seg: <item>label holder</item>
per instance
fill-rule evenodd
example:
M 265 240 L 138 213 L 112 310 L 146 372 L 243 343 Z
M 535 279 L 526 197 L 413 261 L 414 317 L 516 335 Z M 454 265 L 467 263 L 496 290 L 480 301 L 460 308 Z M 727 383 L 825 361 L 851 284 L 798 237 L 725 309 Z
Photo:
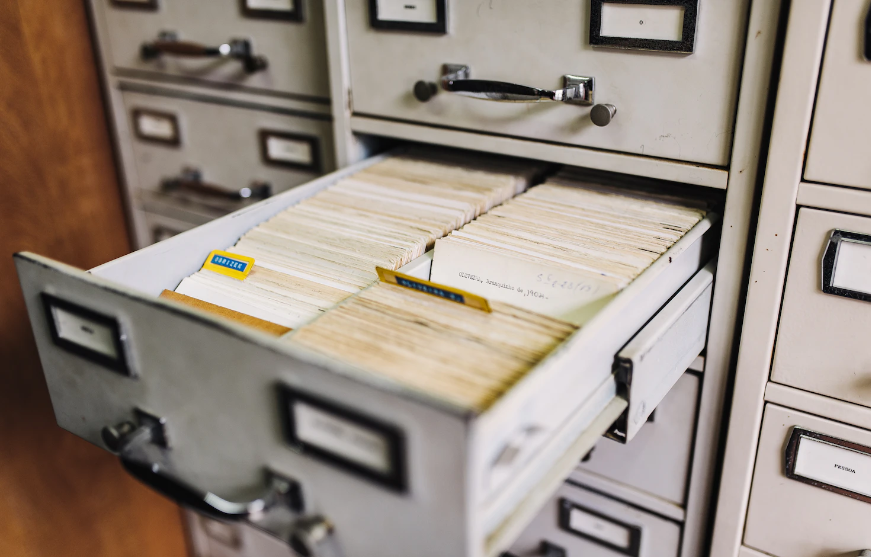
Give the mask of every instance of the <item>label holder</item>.
M 169 112 L 140 108 L 134 108 L 131 113 L 134 133 L 137 138 L 143 141 L 175 147 L 181 146 L 181 136 L 178 118 L 175 114 Z M 149 116 L 155 118 L 170 120 L 174 132 L 170 138 L 163 138 L 145 134 L 140 128 L 139 122 L 140 118 Z
M 576 503 L 566 498 L 561 498 L 559 502 L 559 527 L 563 530 L 621 554 L 633 557 L 638 557 L 640 552 L 642 531 L 640 527 L 626 523 Z M 628 547 L 623 547 L 609 543 L 604 540 L 573 528 L 571 524 L 571 512 L 576 509 L 587 514 L 597 517 L 626 529 L 629 533 L 629 542 Z
M 871 235 L 834 229 L 831 234 L 826 246 L 821 262 L 821 288 L 824 293 L 862 301 L 871 302 L 871 293 L 862 292 L 834 286 L 835 275 L 840 249 L 843 242 L 853 242 L 871 247 Z
M 54 344 L 61 348 L 126 377 L 136 377 L 127 360 L 127 337 L 117 319 L 113 317 L 103 314 L 43 292 L 41 295 L 50 332 Z M 116 357 L 101 353 L 82 344 L 70 340 L 61 336 L 54 309 L 60 310 L 109 329 L 113 343 Z
M 264 164 L 280 167 L 290 168 L 313 172 L 318 174 L 322 173 L 322 163 L 320 153 L 320 142 L 318 138 L 314 136 L 284 131 L 261 129 L 258 133 L 261 157 Z M 297 142 L 304 142 L 308 144 L 311 152 L 311 160 L 307 163 L 296 162 L 278 159 L 270 155 L 268 145 L 269 138 L 275 138 L 284 139 Z
M 126 9 L 133 9 L 147 11 L 158 11 L 158 0 L 111 0 L 111 4 L 115 7 Z
M 433 0 L 436 4 L 436 21 L 431 23 L 427 22 L 422 22 L 391 20 L 380 19 L 378 12 L 378 6 L 379 0 L 369 0 L 369 6 L 370 26 L 375 29 L 404 31 L 423 32 L 437 34 L 446 34 L 447 30 L 447 0 Z
M 407 492 L 407 477 L 405 459 L 405 440 L 403 432 L 395 426 L 361 414 L 318 397 L 297 390 L 287 385 L 281 384 L 279 388 L 280 411 L 286 440 L 292 449 L 369 480 L 397 492 Z M 294 414 L 294 405 L 302 403 L 376 434 L 386 442 L 388 448 L 389 468 L 385 474 L 333 452 L 307 442 L 300 438 Z
M 805 438 L 821 442 L 844 450 L 871 456 L 871 448 L 855 443 L 795 426 L 792 429 L 785 453 L 785 474 L 789 479 L 797 481 L 841 495 L 867 503 L 871 503 L 871 497 L 853 491 L 800 475 L 795 472 L 801 440 Z
M 240 8 L 243 16 L 249 18 L 270 19 L 296 22 L 301 23 L 304 21 L 303 0 L 294 0 L 292 3 L 293 7 L 288 10 L 279 10 L 260 8 L 253 8 L 249 6 L 249 0 L 240 0 Z
M 590 15 L 589 41 L 592 46 L 624 49 L 669 52 L 684 54 L 692 54 L 694 50 L 694 45 L 697 26 L 699 0 L 591 0 Z M 601 32 L 603 4 L 625 4 L 649 6 L 671 6 L 684 8 L 681 41 L 623 37 L 602 36 Z

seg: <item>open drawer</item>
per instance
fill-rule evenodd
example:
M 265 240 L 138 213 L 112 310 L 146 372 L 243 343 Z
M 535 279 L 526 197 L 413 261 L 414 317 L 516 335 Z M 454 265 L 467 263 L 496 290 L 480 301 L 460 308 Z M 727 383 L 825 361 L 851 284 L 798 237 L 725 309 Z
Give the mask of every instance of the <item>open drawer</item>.
M 290 542 L 304 555 L 443 555 L 494 556 L 506 549 L 601 435 L 610 430 L 637 396 L 652 410 L 678 376 L 703 348 L 712 275 L 708 262 L 718 240 L 710 217 L 702 221 L 621 292 L 600 313 L 553 351 L 485 411 L 474 414 L 343 363 L 321 357 L 238 324 L 156 297 L 198 269 L 212 248 L 229 245 L 253 226 L 381 158 L 375 157 L 86 272 L 29 253 L 15 258 L 59 426 L 103 447 L 114 439 L 103 428 L 137 420 L 150 437 L 137 461 L 121 460 L 131 473 L 179 502 L 224 519 L 246 519 Z M 288 444 L 288 391 L 298 393 L 294 400 L 320 427 L 306 433 L 325 450 L 301 453 Z M 614 371 L 615 356 L 623 350 L 626 358 L 648 353 L 634 368 L 632 384 L 620 384 L 629 374 Z M 426 259 L 405 270 L 428 276 Z M 634 430 L 624 428 L 623 436 L 630 440 Z M 385 472 L 373 482 L 373 468 Z

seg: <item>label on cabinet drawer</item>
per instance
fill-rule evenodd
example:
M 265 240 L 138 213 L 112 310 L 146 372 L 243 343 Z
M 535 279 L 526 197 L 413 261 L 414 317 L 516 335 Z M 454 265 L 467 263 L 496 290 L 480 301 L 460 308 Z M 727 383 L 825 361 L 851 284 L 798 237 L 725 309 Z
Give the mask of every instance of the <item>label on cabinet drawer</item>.
M 606 37 L 619 37 L 676 41 L 682 41 L 684 10 L 683 6 L 624 4 L 620 4 L 605 2 L 602 6 L 602 16 L 600 34 Z
M 173 114 L 151 110 L 139 109 L 135 109 L 132 113 L 133 124 L 135 133 L 137 137 L 144 140 L 163 143 L 171 145 L 180 145 L 180 137 L 177 117 Z
M 127 376 L 133 376 L 126 362 L 124 347 L 125 337 L 122 333 L 118 319 L 95 312 L 89 309 L 55 297 L 43 292 L 42 297 L 52 339 L 57 346 Z
M 825 249 L 821 263 L 822 271 L 822 289 L 824 293 L 865 301 L 871 301 L 871 235 L 835 229 L 831 233 Z
M 564 498 L 560 500 L 559 527 L 564 530 L 626 555 L 637 557 L 639 553 L 641 530 L 638 526 L 627 524 L 588 508 L 584 507 Z
M 272 165 L 296 168 L 320 172 L 320 165 L 318 147 L 318 141 L 316 137 L 292 133 L 267 130 L 259 131 L 262 160 L 266 163 Z
M 255 10 L 289 11 L 295 10 L 295 0 L 245 0 L 245 4 L 247 8 Z
M 401 432 L 395 427 L 332 404 L 322 399 L 282 386 L 281 390 L 282 410 L 285 420 L 285 430 L 289 443 L 301 453 L 310 455 L 399 491 L 405 490 L 404 441 Z
M 787 476 L 793 479 L 871 503 L 871 449 L 854 443 L 794 427 L 787 449 Z
M 442 33 L 446 33 L 446 22 L 447 0 L 369 0 L 370 24 L 373 28 Z

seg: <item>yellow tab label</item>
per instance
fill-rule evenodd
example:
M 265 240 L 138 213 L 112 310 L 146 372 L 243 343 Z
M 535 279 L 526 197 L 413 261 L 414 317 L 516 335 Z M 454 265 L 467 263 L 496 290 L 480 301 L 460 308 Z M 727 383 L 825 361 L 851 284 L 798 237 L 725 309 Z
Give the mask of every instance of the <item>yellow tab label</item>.
M 375 267 L 381 281 L 409 288 L 490 313 L 491 309 L 487 299 L 465 291 L 407 275 L 380 267 Z
M 218 250 L 214 250 L 209 254 L 202 268 L 239 280 L 244 280 L 250 272 L 254 265 L 255 261 L 253 258 Z

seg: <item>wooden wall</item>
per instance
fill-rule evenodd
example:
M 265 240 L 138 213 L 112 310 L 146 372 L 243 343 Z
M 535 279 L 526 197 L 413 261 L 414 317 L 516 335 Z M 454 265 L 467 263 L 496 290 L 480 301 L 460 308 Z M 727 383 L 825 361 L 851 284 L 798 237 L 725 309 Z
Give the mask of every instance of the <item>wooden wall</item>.
M 178 508 L 126 476 L 114 457 L 56 426 L 13 266 L 12 253 L 27 249 L 86 269 L 124 254 L 130 249 L 90 39 L 83 0 L 0 0 L 0 239 L 0 555 L 7 557 L 170 557 L 187 555 Z

